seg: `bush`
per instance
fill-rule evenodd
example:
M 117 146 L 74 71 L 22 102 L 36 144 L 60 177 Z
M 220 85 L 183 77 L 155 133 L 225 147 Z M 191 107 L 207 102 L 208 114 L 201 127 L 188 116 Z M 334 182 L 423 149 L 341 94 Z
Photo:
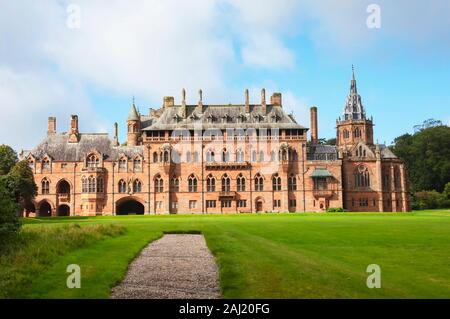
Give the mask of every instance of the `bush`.
M 327 212 L 344 212 L 344 209 L 339 207 L 337 208 L 329 208 L 328 207 Z
M 18 231 L 20 227 L 20 223 L 19 218 L 17 214 L 18 205 L 13 199 L 10 195 L 9 191 L 0 183 L 0 249 L 8 240 L 8 239 Z
M 412 208 L 415 210 L 433 209 L 442 208 L 450 208 L 450 200 L 445 192 L 444 193 L 440 193 L 434 190 L 432 191 L 422 191 L 415 193 L 413 197 Z

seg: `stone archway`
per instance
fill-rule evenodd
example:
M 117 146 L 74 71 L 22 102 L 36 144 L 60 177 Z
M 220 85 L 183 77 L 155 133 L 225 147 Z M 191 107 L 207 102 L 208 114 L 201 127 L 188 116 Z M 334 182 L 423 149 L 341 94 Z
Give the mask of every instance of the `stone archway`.
M 45 200 L 41 202 L 39 206 L 39 212 L 38 216 L 41 217 L 51 217 L 52 215 L 52 208 L 49 202 Z
M 116 215 L 143 215 L 145 210 L 145 209 L 144 205 L 137 200 L 133 198 L 126 198 L 124 199 L 119 201 L 116 205 Z
M 258 212 L 263 212 L 263 206 L 264 202 L 263 198 L 259 197 L 258 196 L 255 200 L 255 211 Z
M 68 205 L 62 204 L 64 205 L 60 205 L 57 210 L 57 215 L 60 216 L 70 216 L 70 207 Z

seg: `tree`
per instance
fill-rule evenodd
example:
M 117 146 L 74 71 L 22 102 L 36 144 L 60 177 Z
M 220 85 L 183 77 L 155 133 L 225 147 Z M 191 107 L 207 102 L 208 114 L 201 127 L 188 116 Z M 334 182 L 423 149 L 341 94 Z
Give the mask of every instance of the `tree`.
M 20 226 L 20 222 L 17 213 L 18 206 L 16 202 L 12 198 L 10 190 L 5 187 L 5 179 L 3 175 L 0 178 L 0 247 L 4 245 L 7 239 L 19 230 Z
M 450 127 L 441 125 L 442 126 L 431 127 L 425 128 L 415 133 L 414 135 L 406 134 L 399 137 L 394 140 L 394 144 L 391 148 L 395 154 L 404 160 L 409 173 L 411 184 L 411 190 L 414 192 L 425 190 L 443 192 L 445 186 L 450 180 Z
M 17 163 L 18 159 L 17 154 L 10 146 L 3 144 L 1 145 L 0 146 L 0 175 L 4 175 L 8 174 L 11 169 Z
M 8 181 L 8 185 L 11 190 L 11 194 L 19 205 L 19 209 L 23 209 L 25 203 L 30 201 L 36 196 L 37 192 L 37 187 L 34 181 L 33 173 L 26 160 L 24 160 L 17 163 L 11 170 L 7 176 Z

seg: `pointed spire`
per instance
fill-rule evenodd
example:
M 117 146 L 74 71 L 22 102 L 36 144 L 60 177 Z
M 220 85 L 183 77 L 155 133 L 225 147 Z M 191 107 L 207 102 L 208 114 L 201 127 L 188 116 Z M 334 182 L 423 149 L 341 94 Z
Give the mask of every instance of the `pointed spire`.
M 133 102 L 131 107 L 129 113 L 127 120 L 131 120 L 135 121 L 139 120 L 139 115 L 136 109 L 135 102 L 135 98 L 133 95 Z
M 354 66 L 352 63 L 352 77 L 350 91 L 351 93 L 355 93 L 356 95 L 357 91 L 356 82 L 354 70 Z

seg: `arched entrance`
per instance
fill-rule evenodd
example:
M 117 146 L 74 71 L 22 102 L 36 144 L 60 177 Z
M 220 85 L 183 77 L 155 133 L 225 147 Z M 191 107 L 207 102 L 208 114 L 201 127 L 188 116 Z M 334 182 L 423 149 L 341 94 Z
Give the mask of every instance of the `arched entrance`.
M 116 208 L 116 215 L 143 215 L 145 210 L 144 205 L 137 201 L 137 200 L 133 199 L 129 198 L 131 199 L 125 199 L 117 203 Z
M 263 210 L 263 199 L 259 197 L 257 199 L 256 197 L 255 204 L 255 208 L 256 212 L 262 212 Z
M 57 194 L 59 203 L 66 203 L 70 201 L 70 184 L 65 180 L 61 180 L 57 185 Z
M 70 216 L 70 207 L 67 205 L 60 205 L 57 210 L 57 215 L 60 216 Z
M 46 201 L 44 201 L 40 204 L 39 209 L 39 217 L 50 217 L 52 212 L 51 205 Z

